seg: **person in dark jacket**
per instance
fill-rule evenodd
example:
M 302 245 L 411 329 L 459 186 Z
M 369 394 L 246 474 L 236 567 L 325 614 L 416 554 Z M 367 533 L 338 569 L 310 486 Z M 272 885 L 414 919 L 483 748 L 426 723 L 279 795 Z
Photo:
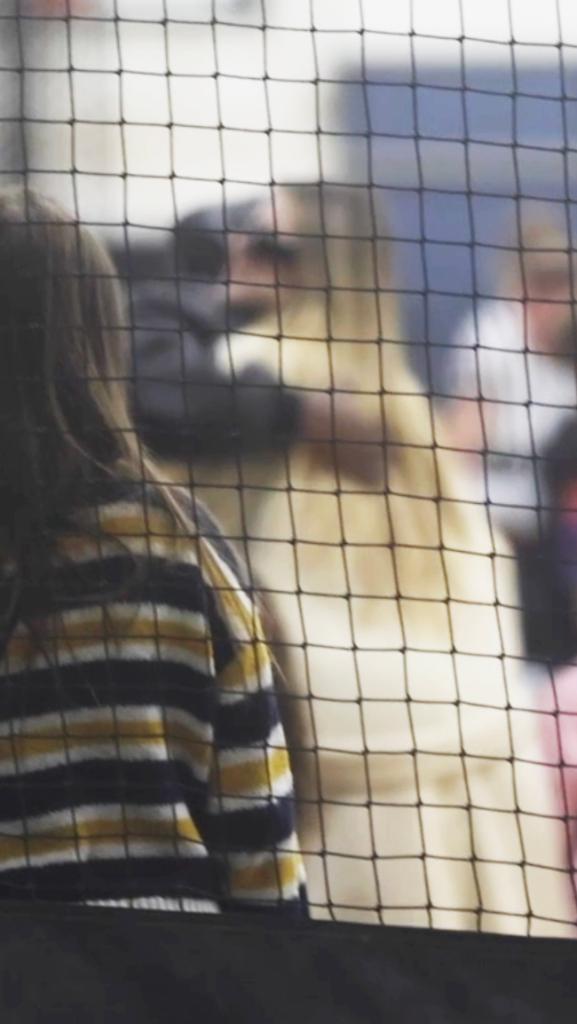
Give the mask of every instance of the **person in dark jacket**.
M 573 416 L 564 424 L 546 454 L 547 477 L 551 496 L 550 529 L 550 549 L 551 571 L 554 582 L 554 600 L 549 601 L 549 614 L 553 622 L 552 626 L 554 639 L 553 660 L 557 663 L 573 660 L 577 653 L 577 416 Z
M 577 513 L 577 416 L 572 416 L 563 423 L 537 462 L 537 471 L 543 482 L 542 527 L 531 547 L 527 547 L 519 561 L 522 606 L 524 611 L 526 651 L 529 658 L 543 665 L 548 672 L 551 666 L 560 665 L 577 656 Z
M 303 240 L 290 233 L 280 234 L 274 230 L 279 208 L 266 199 L 229 206 L 225 225 L 221 207 L 198 210 L 177 223 L 169 245 L 160 253 L 153 276 L 132 281 L 130 291 L 133 330 L 134 400 L 135 421 L 142 437 L 156 454 L 168 459 L 199 457 L 226 457 L 239 451 L 254 454 L 275 450 L 300 438 L 318 446 L 319 459 L 327 457 L 327 442 L 333 441 L 340 464 L 362 479 L 372 480 L 383 460 L 370 428 L 354 411 L 347 395 L 296 393 L 277 384 L 266 369 L 254 363 L 233 378 L 218 364 L 218 346 L 229 332 L 245 329 L 280 303 L 279 292 L 300 287 L 300 256 Z

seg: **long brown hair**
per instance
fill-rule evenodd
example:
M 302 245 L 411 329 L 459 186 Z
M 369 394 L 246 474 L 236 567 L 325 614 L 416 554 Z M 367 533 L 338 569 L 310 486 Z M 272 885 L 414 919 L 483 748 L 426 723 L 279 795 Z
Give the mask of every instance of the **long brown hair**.
M 47 575 L 52 545 L 78 505 L 95 496 L 107 480 L 152 480 L 155 476 L 153 465 L 137 438 L 131 419 L 127 384 L 130 364 L 129 341 L 122 292 L 112 260 L 95 237 L 56 204 L 31 189 L 17 188 L 0 191 L 0 548 L 3 558 L 18 565 L 17 578 L 38 581 Z

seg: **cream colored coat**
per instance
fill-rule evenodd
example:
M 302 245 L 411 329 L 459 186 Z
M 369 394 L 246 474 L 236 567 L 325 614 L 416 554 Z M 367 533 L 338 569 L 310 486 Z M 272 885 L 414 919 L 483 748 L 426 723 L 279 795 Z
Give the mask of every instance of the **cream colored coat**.
M 485 508 L 471 500 L 475 493 L 454 455 L 437 447 L 443 427 L 406 365 L 401 345 L 381 341 L 383 312 L 374 313 L 375 295 L 345 296 L 347 315 L 333 317 L 331 343 L 321 302 L 286 327 L 281 341 L 270 336 L 238 336 L 225 350 L 235 369 L 259 358 L 291 386 L 354 390 L 360 411 L 385 423 L 387 446 L 382 478 L 367 495 L 354 479 L 336 479 L 335 470 L 312 465 L 304 446 L 296 446 L 286 461 L 245 461 L 224 468 L 196 467 L 196 480 L 219 485 L 200 489 L 230 534 L 237 539 L 283 636 L 276 654 L 283 670 L 299 802 L 301 844 L 307 859 L 309 893 L 315 917 L 531 934 L 569 935 L 576 910 L 565 866 L 566 831 L 555 816 L 551 786 L 536 728 L 533 693 L 524 680 L 520 650 L 518 600 L 514 563 L 505 542 L 491 530 Z

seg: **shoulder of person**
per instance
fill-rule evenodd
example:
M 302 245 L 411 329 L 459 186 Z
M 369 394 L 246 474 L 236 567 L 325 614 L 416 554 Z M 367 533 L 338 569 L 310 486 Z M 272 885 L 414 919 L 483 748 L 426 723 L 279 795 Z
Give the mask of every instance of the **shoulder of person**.
M 227 577 L 232 589 L 250 591 L 251 587 L 248 570 L 229 539 L 224 536 L 216 519 L 204 503 L 197 498 L 187 488 L 168 488 L 170 499 L 174 503 L 177 520 L 180 515 L 180 527 L 185 523 L 188 528 L 184 535 L 193 541 L 198 554 L 199 566 L 204 573 L 209 585 L 214 583 L 216 565 L 216 575 L 220 580 L 223 575 Z M 160 501 L 166 514 L 166 503 L 156 494 L 153 499 L 157 508 Z M 207 564 L 203 564 L 202 550 L 211 554 Z
M 122 556 L 140 562 L 149 559 L 174 562 L 182 559 L 191 562 L 195 561 L 192 539 L 182 535 L 178 528 L 177 516 L 163 496 L 162 489 L 142 482 L 112 480 L 86 498 L 71 518 L 71 528 L 62 535 L 60 545 L 65 555 L 81 561 Z
M 83 561 L 123 554 L 142 563 L 148 561 L 165 563 L 171 574 L 186 567 L 198 569 L 200 581 L 213 590 L 223 585 L 232 592 L 250 591 L 248 572 L 229 541 L 224 537 L 216 521 L 206 507 L 185 488 L 173 486 L 161 487 L 152 483 L 119 483 L 113 482 L 93 504 L 86 503 L 74 517 L 79 528 L 77 537 L 73 533 L 62 539 L 67 554 Z

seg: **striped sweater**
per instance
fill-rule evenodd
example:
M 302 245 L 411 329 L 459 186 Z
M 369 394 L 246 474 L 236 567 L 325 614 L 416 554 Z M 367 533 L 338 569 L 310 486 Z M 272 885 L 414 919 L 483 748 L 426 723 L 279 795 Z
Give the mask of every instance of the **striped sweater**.
M 220 540 L 177 535 L 171 516 L 154 495 L 120 488 L 95 508 L 77 513 L 74 528 L 60 534 L 53 560 L 48 597 L 45 587 L 27 589 L 21 601 L 24 609 L 4 646 L 0 685 L 0 897 L 50 899 L 209 910 L 277 907 L 294 913 L 304 906 L 302 864 L 295 835 L 292 778 L 272 683 L 271 662 L 253 605 L 240 586 L 228 553 Z

